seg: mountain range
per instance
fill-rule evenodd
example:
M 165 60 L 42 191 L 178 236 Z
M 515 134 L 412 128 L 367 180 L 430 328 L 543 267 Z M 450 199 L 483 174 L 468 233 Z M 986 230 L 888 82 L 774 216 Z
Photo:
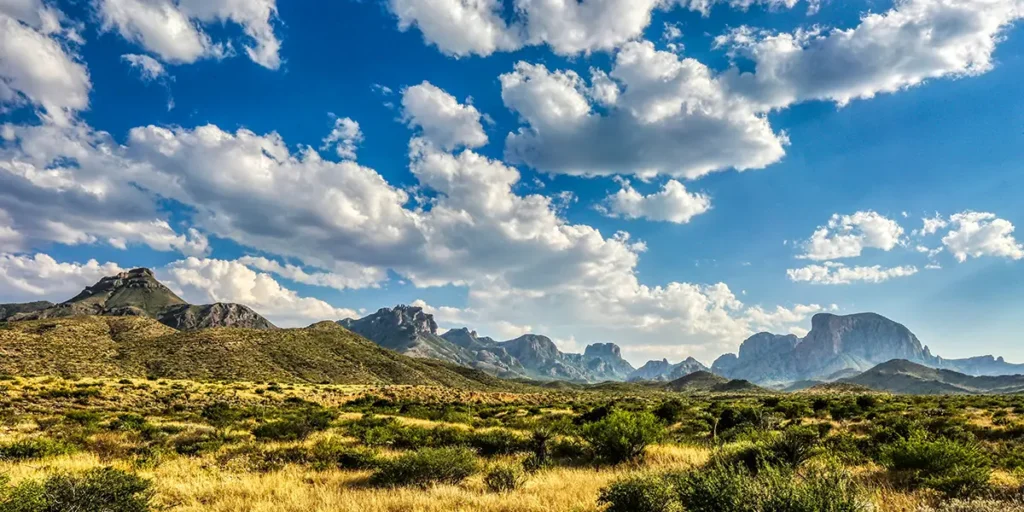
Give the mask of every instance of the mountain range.
M 932 354 L 908 328 L 878 314 L 862 313 L 842 316 L 820 312 L 812 317 L 812 329 L 802 338 L 792 335 L 781 335 L 762 332 L 754 335 L 742 343 L 737 354 L 725 354 L 714 361 L 711 369 L 716 374 L 735 379 L 746 379 L 761 385 L 781 385 L 798 381 L 835 381 L 870 369 L 880 364 L 896 359 L 905 360 L 928 367 L 944 369 L 977 376 L 1007 375 L 1024 373 L 1024 365 L 1008 363 L 1000 357 L 984 356 L 962 359 L 946 359 Z
M 106 277 L 63 303 L 37 302 L 0 305 L 0 371 L 89 375 L 150 374 L 188 378 L 264 378 L 334 382 L 429 383 L 457 382 L 465 386 L 496 386 L 496 378 L 571 382 L 579 384 L 626 381 L 670 389 L 739 390 L 760 386 L 791 390 L 820 387 L 823 382 L 902 392 L 1024 392 L 1024 367 L 990 355 L 961 359 L 947 359 L 934 355 L 907 327 L 874 313 L 814 315 L 806 337 L 759 332 L 744 340 L 736 354 L 721 355 L 709 368 L 691 357 L 674 364 L 665 359 L 650 361 L 636 369 L 622 357 L 620 347 L 613 343 L 592 343 L 581 353 L 563 353 L 548 336 L 528 334 L 500 342 L 464 327 L 441 332 L 432 315 L 415 306 L 384 308 L 362 318 L 319 323 L 304 329 L 279 329 L 245 305 L 228 303 L 190 305 L 157 280 L 150 270 L 141 268 Z
M 275 329 L 274 325 L 247 306 L 233 303 L 218 303 L 202 305 L 189 304 L 156 279 L 152 271 L 145 268 L 139 268 L 103 278 L 94 285 L 86 287 L 81 293 L 63 303 L 55 304 L 46 301 L 18 304 L 0 304 L 0 321 L 13 321 L 68 317 L 82 315 L 121 316 L 140 316 L 153 318 L 161 323 L 180 330 L 192 330 L 213 327 L 241 327 L 257 329 Z
M 526 334 L 511 340 L 499 341 L 481 336 L 467 328 L 452 329 L 440 334 L 432 316 L 416 306 L 399 305 L 393 308 L 383 308 L 372 314 L 359 319 L 343 319 L 338 324 L 383 346 L 409 356 L 438 359 L 478 369 L 506 378 L 525 378 L 541 380 L 562 380 L 580 382 L 598 382 L 610 380 L 626 380 L 635 370 L 621 355 L 620 348 L 613 343 L 600 343 L 587 346 L 582 354 L 561 352 L 550 338 L 535 334 Z

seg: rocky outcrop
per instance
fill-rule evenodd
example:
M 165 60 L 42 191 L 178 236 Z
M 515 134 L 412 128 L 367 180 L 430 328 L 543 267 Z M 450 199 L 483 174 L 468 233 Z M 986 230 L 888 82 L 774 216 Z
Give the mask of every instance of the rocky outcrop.
M 700 371 L 709 371 L 708 367 L 691 357 L 689 357 L 683 361 L 675 364 L 670 364 L 666 358 L 660 361 L 651 360 L 647 362 L 640 368 L 632 372 L 627 376 L 627 380 L 632 381 L 638 381 L 642 380 L 653 381 L 673 381 L 690 374 Z
M 190 330 L 214 327 L 241 327 L 259 329 L 270 329 L 275 328 L 270 322 L 246 306 L 238 304 L 220 303 L 205 305 L 191 305 L 179 297 L 171 290 L 157 280 L 150 269 L 137 268 L 132 270 L 105 277 L 94 285 L 86 287 L 81 293 L 63 303 L 25 309 L 10 316 L 7 320 L 14 321 L 66 317 L 85 315 L 122 316 L 143 316 L 157 319 L 162 323 L 180 330 Z
M 482 370 L 498 376 L 526 378 L 542 380 L 562 380 L 582 382 L 596 382 L 608 380 L 623 380 L 634 368 L 621 357 L 620 348 L 610 342 L 588 346 L 584 354 L 562 353 L 551 339 L 543 335 L 527 334 L 509 341 L 496 341 L 488 337 L 483 337 L 468 328 L 451 329 L 440 335 L 434 318 L 419 307 L 400 305 L 393 308 L 382 308 L 375 313 L 359 319 L 345 319 L 337 323 L 383 346 L 411 356 L 434 358 Z

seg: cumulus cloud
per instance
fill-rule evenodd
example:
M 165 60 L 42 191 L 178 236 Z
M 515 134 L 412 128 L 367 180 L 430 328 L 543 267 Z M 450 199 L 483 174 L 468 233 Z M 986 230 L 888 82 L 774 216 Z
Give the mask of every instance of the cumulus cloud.
M 277 15 L 276 0 L 258 0 L 248 1 L 226 0 L 94 0 L 105 30 L 117 31 L 124 38 L 139 45 L 169 63 L 191 63 L 204 58 L 221 58 L 233 52 L 233 41 L 215 42 L 203 29 L 204 24 L 231 22 L 240 26 L 246 37 L 242 45 L 251 60 L 269 69 L 277 69 L 280 65 L 280 43 L 273 31 L 272 21 Z
M 88 72 L 74 51 L 75 44 L 81 41 L 77 33 L 61 26 L 62 13 L 35 0 L 25 0 L 17 2 L 0 2 L 0 111 L 11 106 L 31 105 L 41 109 L 40 113 L 52 122 L 66 125 L 76 112 L 88 108 L 91 83 Z
M 388 0 L 388 7 L 398 20 L 398 28 L 404 31 L 414 27 L 422 33 L 424 40 L 446 54 L 460 57 L 475 54 L 485 56 L 501 51 L 513 51 L 526 46 L 547 45 L 558 54 L 569 55 L 614 49 L 641 36 L 650 22 L 655 9 L 667 10 L 679 7 L 709 15 L 713 5 L 722 4 L 745 10 L 753 5 L 762 5 L 772 9 L 794 7 L 796 0 L 558 0 L 513 0 L 507 3 L 500 0 Z M 504 12 L 515 12 L 511 20 L 503 17 Z
M 486 144 L 488 139 L 481 124 L 481 113 L 471 105 L 459 103 L 457 99 L 443 90 L 425 81 L 418 85 L 406 88 L 402 93 L 403 119 L 412 127 L 422 130 L 422 137 L 441 148 L 447 150 L 463 147 L 475 148 Z
M 179 291 L 185 300 L 192 303 L 233 302 L 246 305 L 283 327 L 303 326 L 316 321 L 338 319 L 356 316 L 356 312 L 350 309 L 336 308 L 321 300 L 309 297 L 301 297 L 294 291 L 283 287 L 268 274 L 255 272 L 241 262 L 215 259 L 202 259 L 191 257 L 173 263 L 157 271 L 158 277 L 174 290 Z
M 21 255 L 0 252 L 0 302 L 27 302 L 41 300 L 49 300 L 57 302 L 70 299 L 85 287 L 96 283 L 100 278 L 118 273 L 124 270 L 115 263 L 109 262 L 101 264 L 93 258 L 85 263 L 59 262 L 47 254 Z
M 833 214 L 826 226 L 819 227 L 810 238 L 800 245 L 804 252 L 798 258 L 817 260 L 827 260 L 859 256 L 865 248 L 877 248 L 887 252 L 900 244 L 904 230 L 897 222 L 873 211 L 857 211 L 851 215 Z
M 764 168 L 782 158 L 787 139 L 784 133 L 774 133 L 765 117 L 751 110 L 747 104 L 728 94 L 710 70 L 698 61 L 655 49 L 651 42 L 629 42 L 617 53 L 611 73 L 592 72 L 591 87 L 574 71 L 550 71 L 544 66 L 519 61 L 512 72 L 500 76 L 504 104 L 519 114 L 526 125 L 506 138 L 505 155 L 512 163 L 523 163 L 544 171 L 581 175 L 633 174 L 644 176 L 662 174 L 693 179 L 714 171 L 730 168 L 740 170 Z M 602 104 L 604 112 L 593 108 L 594 102 Z
M 771 331 L 789 326 L 797 329 L 796 325 L 805 323 L 808 317 L 819 312 L 830 311 L 838 309 L 835 304 L 827 307 L 816 304 L 797 304 L 790 308 L 778 306 L 773 310 L 767 310 L 759 306 L 752 307 L 747 310 L 746 315 L 754 329 L 760 331 Z
M 913 236 L 920 236 L 931 235 L 948 226 L 948 222 L 940 215 L 937 212 L 934 217 L 921 219 L 923 224 L 921 229 L 912 231 Z
M 688 223 L 694 216 L 707 212 L 711 207 L 711 198 L 705 194 L 688 192 L 681 182 L 674 180 L 668 180 L 659 192 L 644 195 L 634 189 L 627 180 L 621 180 L 622 187 L 619 191 L 609 195 L 599 208 L 609 216 L 631 219 L 644 219 L 677 223 Z
M 262 257 L 245 256 L 235 260 L 239 263 L 266 272 L 272 273 L 298 283 L 317 286 L 334 288 L 340 290 L 376 287 L 388 277 L 384 269 L 354 265 L 344 262 L 338 262 L 335 266 L 335 272 L 307 272 L 299 266 L 288 264 L 284 264 Z
M 160 62 L 150 56 L 138 54 L 125 54 L 120 57 L 134 69 L 138 70 L 141 76 L 144 81 L 152 81 L 160 78 L 166 76 L 166 70 Z
M 796 282 L 807 282 L 813 284 L 836 285 L 858 282 L 871 283 L 880 283 L 893 278 L 904 277 L 916 274 L 919 270 L 914 266 L 903 266 L 884 268 L 879 265 L 871 266 L 861 266 L 849 267 L 841 263 L 827 262 L 821 265 L 810 265 L 800 268 L 787 270 L 787 274 L 790 280 Z
M 355 160 L 357 148 L 364 138 L 359 123 L 345 116 L 344 118 L 336 118 L 332 131 L 324 139 L 321 148 L 323 150 L 333 148 L 340 158 L 350 160 Z
M 950 222 L 953 227 L 942 239 L 943 244 L 959 262 L 963 262 L 972 257 L 977 258 L 984 256 L 1002 257 L 1017 260 L 1024 258 L 1024 246 L 1015 239 L 1013 235 L 1015 228 L 1012 223 L 1004 219 L 999 218 L 993 213 L 983 212 L 966 211 L 950 216 Z
M 744 26 L 718 38 L 716 44 L 754 62 L 755 72 L 742 72 L 735 68 L 730 69 L 723 78 L 730 89 L 761 105 L 761 109 L 783 108 L 794 103 L 811 100 L 828 100 L 843 105 L 855 99 L 871 98 L 880 93 L 896 92 L 934 78 L 970 76 L 986 72 L 993 67 L 992 54 L 1004 31 L 1016 20 L 1024 16 L 1024 12 L 1018 0 L 897 0 L 889 11 L 863 14 L 857 26 L 848 29 L 834 28 L 799 29 L 791 33 L 771 33 Z

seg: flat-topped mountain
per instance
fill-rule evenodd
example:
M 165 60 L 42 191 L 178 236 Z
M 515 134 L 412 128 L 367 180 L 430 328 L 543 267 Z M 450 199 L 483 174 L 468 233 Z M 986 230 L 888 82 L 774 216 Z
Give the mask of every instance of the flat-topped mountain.
M 218 303 L 206 305 L 190 305 L 156 279 L 152 271 L 143 267 L 131 270 L 103 278 L 74 297 L 60 304 L 44 302 L 0 305 L 0 320 L 16 321 L 89 315 L 116 316 L 140 316 L 153 318 L 164 324 L 180 330 L 191 330 L 210 327 L 242 327 L 260 329 L 274 329 L 273 324 L 246 306 L 232 303 Z
M 627 381 L 673 381 L 687 375 L 701 371 L 709 371 L 708 367 L 691 357 L 689 357 L 683 361 L 675 364 L 670 364 L 666 358 L 660 361 L 653 360 L 646 363 L 641 367 L 630 373 L 627 377 Z
M 712 364 L 712 371 L 725 377 L 746 379 L 762 385 L 776 385 L 800 381 L 830 381 L 868 370 L 877 365 L 895 359 L 902 359 L 930 367 L 947 369 L 975 375 L 1000 375 L 1024 372 L 1024 365 L 1006 363 L 1003 359 L 986 356 L 964 359 L 946 359 L 933 355 L 907 327 L 875 313 L 862 313 L 842 316 L 822 313 L 812 317 L 812 328 L 804 338 L 766 333 L 755 334 L 743 342 L 737 354 L 724 354 Z
M 583 354 L 562 353 L 549 337 L 530 333 L 508 341 L 496 341 L 488 337 L 482 337 L 467 328 L 453 329 L 439 335 L 437 325 L 432 316 L 418 307 L 400 305 L 393 308 L 383 308 L 372 314 L 359 319 L 343 319 L 339 324 L 383 346 L 411 356 L 433 358 L 467 366 L 504 377 L 519 377 L 544 380 L 562 380 L 584 382 L 598 382 L 606 380 L 624 380 L 634 368 L 622 358 L 618 347 L 610 343 L 590 345 Z

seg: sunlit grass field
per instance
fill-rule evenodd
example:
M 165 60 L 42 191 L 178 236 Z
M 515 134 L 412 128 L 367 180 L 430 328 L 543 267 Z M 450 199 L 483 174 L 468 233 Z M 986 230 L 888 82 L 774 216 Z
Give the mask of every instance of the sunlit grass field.
M 624 394 L 586 391 L 522 393 L 487 392 L 416 386 L 287 385 L 270 382 L 222 383 L 133 379 L 6 378 L 0 386 L 0 510 L 51 510 L 55 499 L 121 500 L 112 511 L 484 511 L 881 510 L 1024 510 L 1019 500 L 1024 464 L 1024 397 L 914 397 L 877 394 L 684 395 L 671 393 Z M 732 496 L 733 502 L 708 502 L 709 496 Z M 23 506 L 40 499 L 37 509 Z

